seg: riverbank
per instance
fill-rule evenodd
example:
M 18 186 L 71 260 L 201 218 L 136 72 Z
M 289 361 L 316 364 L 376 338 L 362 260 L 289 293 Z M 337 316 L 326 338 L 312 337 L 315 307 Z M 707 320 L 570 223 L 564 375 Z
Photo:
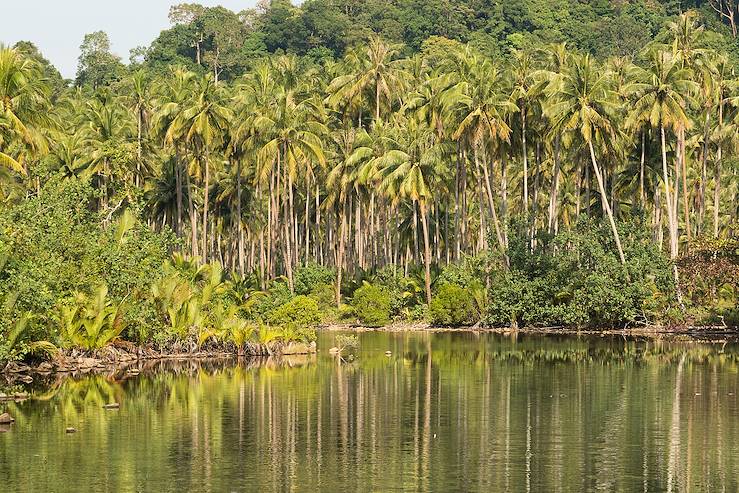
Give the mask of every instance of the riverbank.
M 360 325 L 346 324 L 331 324 L 321 329 L 329 331 L 345 331 L 366 332 L 370 331 L 401 332 L 423 331 L 432 332 L 454 332 L 465 331 L 496 334 L 543 335 L 617 336 L 621 336 L 689 342 L 693 340 L 697 342 L 711 342 L 720 343 L 739 340 L 739 328 L 735 328 L 723 326 L 701 327 L 697 326 L 673 327 L 659 327 L 655 326 L 626 328 L 622 329 L 582 329 L 562 327 L 528 327 L 524 328 L 471 326 L 460 327 L 438 326 L 426 323 L 397 322 L 383 327 L 368 327 Z
M 124 341 L 120 341 L 97 351 L 84 351 L 76 349 L 60 351 L 55 357 L 49 360 L 31 361 L 11 361 L 4 365 L 0 371 L 9 382 L 32 383 L 35 375 L 96 373 L 122 369 L 133 375 L 139 371 L 138 365 L 143 362 L 156 361 L 176 361 L 277 357 L 315 354 L 317 350 L 315 342 L 309 344 L 293 342 L 287 344 L 277 341 L 265 344 L 247 343 L 239 347 L 229 344 L 208 344 L 199 348 L 195 345 L 190 346 L 172 345 L 166 348 L 156 349 L 150 346 L 140 346 Z
M 124 341 L 120 341 L 97 351 L 65 350 L 50 360 L 28 361 L 13 361 L 2 366 L 0 372 L 9 382 L 32 383 L 35 375 L 96 373 L 122 370 L 135 375 L 140 370 L 136 367 L 139 363 L 153 361 L 194 361 L 245 358 L 256 358 L 304 355 L 310 355 L 318 352 L 317 344 L 272 342 L 267 344 L 247 343 L 239 348 L 231 344 L 220 344 L 210 343 L 204 346 L 175 344 L 165 348 L 155 348 L 151 346 L 140 346 Z M 519 336 L 535 335 L 552 336 L 625 337 L 637 339 L 660 340 L 671 342 L 720 344 L 739 341 L 739 330 L 728 327 L 634 327 L 622 329 L 578 329 L 562 327 L 493 328 L 476 325 L 463 327 L 437 326 L 426 323 L 397 322 L 383 327 L 369 327 L 360 325 L 336 323 L 324 326 L 318 330 L 329 332 L 428 332 L 432 333 L 455 332 L 465 332 Z

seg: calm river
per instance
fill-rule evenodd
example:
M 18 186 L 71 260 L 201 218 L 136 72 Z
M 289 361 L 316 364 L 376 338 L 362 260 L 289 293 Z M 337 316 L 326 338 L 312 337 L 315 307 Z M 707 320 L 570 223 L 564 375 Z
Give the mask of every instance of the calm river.
M 650 342 L 608 338 L 521 336 L 463 333 L 401 333 L 371 332 L 360 334 L 360 347 L 354 361 L 340 362 L 326 353 L 337 333 L 320 333 L 318 357 L 275 361 L 161 365 L 126 379 L 100 376 L 33 383 L 29 401 L 0 405 L 18 420 L 0 430 L 0 492 L 191 492 L 270 491 L 373 492 L 398 491 L 655 491 L 739 491 L 739 346 Z M 120 410 L 103 410 L 102 404 L 119 401 Z M 65 434 L 66 427 L 76 427 L 77 433 Z

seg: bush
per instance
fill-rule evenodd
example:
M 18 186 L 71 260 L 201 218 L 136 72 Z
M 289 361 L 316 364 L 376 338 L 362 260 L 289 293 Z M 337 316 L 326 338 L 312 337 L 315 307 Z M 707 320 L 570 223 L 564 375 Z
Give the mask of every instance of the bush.
M 309 296 L 317 302 L 322 311 L 336 308 L 335 295 L 335 289 L 333 285 L 329 284 L 318 284 L 310 292 Z
M 432 323 L 438 325 L 460 326 L 471 325 L 479 319 L 479 315 L 475 303 L 473 294 L 470 289 L 464 288 L 455 284 L 443 284 L 429 306 L 429 317 Z
M 136 215 L 137 203 L 132 203 L 111 219 L 94 212 L 95 192 L 85 180 L 63 180 L 53 177 L 45 185 L 38 196 L 0 210 L 0 334 L 8 334 L 26 312 L 33 314 L 24 333 L 26 342 L 45 340 L 60 343 L 57 333 L 58 325 L 53 316 L 58 302 L 79 293 L 91 294 L 98 285 L 108 285 L 111 301 L 119 303 L 124 299 L 132 305 L 136 305 L 147 298 L 151 282 L 162 276 L 162 267 L 176 243 L 172 234 L 152 232 Z
M 638 221 L 619 224 L 627 262 L 624 266 L 619 261 L 607 223 L 583 220 L 572 230 L 554 237 L 540 237 L 532 253 L 526 232 L 512 230 L 509 253 L 511 264 L 510 271 L 498 271 L 491 276 L 486 322 L 495 326 L 507 325 L 589 327 L 594 328 L 619 327 L 644 318 L 663 316 L 674 299 L 674 288 L 670 263 L 651 240 L 647 226 Z M 660 314 L 650 312 L 659 306 Z
M 401 268 L 394 266 L 387 266 L 377 272 L 375 277 L 376 283 L 382 286 L 388 293 L 390 297 L 390 317 L 400 316 L 407 318 L 413 318 L 413 314 L 418 306 L 425 302 L 424 293 L 424 286 L 423 279 L 404 276 Z
M 335 280 L 335 274 L 333 270 L 311 262 L 297 268 L 294 274 L 294 290 L 296 295 L 307 295 L 314 291 L 319 286 L 328 284 L 331 285 Z
M 386 325 L 390 322 L 391 302 L 391 298 L 387 288 L 366 283 L 354 292 L 351 304 L 354 310 L 355 315 L 361 323 L 369 327 L 377 327 Z
M 321 319 L 318 303 L 313 299 L 307 296 L 301 295 L 293 298 L 284 304 L 276 308 L 269 314 L 268 319 L 270 324 L 299 330 L 312 328 L 319 324 Z

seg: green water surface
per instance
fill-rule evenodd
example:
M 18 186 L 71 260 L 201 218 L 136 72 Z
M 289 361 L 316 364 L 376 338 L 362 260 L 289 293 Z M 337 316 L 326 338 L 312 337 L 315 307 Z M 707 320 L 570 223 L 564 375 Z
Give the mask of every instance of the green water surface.
M 401 491 L 626 491 L 739 491 L 739 345 L 635 341 L 617 337 L 511 336 L 465 332 L 421 333 L 368 332 L 360 334 L 360 348 L 354 361 L 341 361 L 327 354 L 338 333 L 319 333 L 319 356 L 283 360 L 148 364 L 137 377 L 114 375 L 37 380 L 29 388 L 32 397 L 24 402 L 0 404 L 0 412 L 9 411 L 18 421 L 0 430 L 0 492 L 188 492 L 273 491 L 370 492 Z M 101 409 L 108 402 L 120 402 L 120 410 Z M 65 434 L 66 427 L 76 427 L 77 433 Z

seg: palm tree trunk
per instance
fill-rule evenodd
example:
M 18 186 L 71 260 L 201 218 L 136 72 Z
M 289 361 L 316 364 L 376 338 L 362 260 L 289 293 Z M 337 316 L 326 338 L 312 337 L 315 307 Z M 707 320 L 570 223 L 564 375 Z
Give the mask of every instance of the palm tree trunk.
M 244 240 L 242 220 L 242 206 L 241 172 L 241 162 L 240 158 L 237 162 L 237 208 L 236 215 L 238 239 L 238 259 L 239 271 L 242 276 L 244 275 L 245 260 L 244 255 Z
M 524 104 L 521 108 L 522 130 L 522 142 L 523 164 L 523 205 L 524 213 L 528 215 L 528 165 L 527 144 L 526 139 L 527 135 L 526 126 L 526 114 Z
M 375 122 L 379 122 L 380 118 L 380 91 L 379 76 L 376 76 L 375 85 L 375 105 L 376 111 L 375 118 Z
M 594 172 L 597 180 L 602 201 L 603 208 L 605 209 L 611 226 L 621 263 L 625 264 L 626 261 L 621 244 L 620 238 L 612 211 L 611 207 L 609 205 L 603 180 L 595 155 L 594 149 L 591 141 L 588 142 Z
M 492 217 L 497 239 L 502 253 L 503 254 L 507 265 L 508 265 L 508 258 L 506 252 L 505 243 L 503 237 L 498 215 L 496 209 L 488 168 L 486 163 L 480 165 L 478 157 L 478 151 L 476 145 L 474 154 L 478 173 L 481 167 L 484 173 L 486 194 L 490 211 Z
M 557 213 L 558 194 L 559 184 L 560 162 L 561 135 L 559 131 L 555 137 L 554 148 L 552 179 L 550 191 L 548 217 L 548 232 L 553 235 L 555 230 L 554 226 Z
M 643 208 L 646 201 L 645 188 L 645 135 L 646 131 L 644 128 L 641 133 L 641 150 L 640 165 L 639 186 L 639 190 L 640 204 Z
M 720 142 L 717 149 L 714 177 L 714 203 L 713 220 L 714 238 L 719 238 L 720 200 L 720 194 L 722 169 L 722 145 Z M 723 99 L 719 105 L 719 128 L 723 127 Z
M 341 222 L 339 234 L 339 242 L 336 260 L 336 268 L 337 278 L 335 290 L 335 296 L 337 307 L 339 307 L 341 302 L 341 291 L 344 257 L 346 230 L 346 198 L 342 198 L 342 210 L 340 214 L 340 222 Z
M 309 211 L 310 204 L 310 200 L 311 187 L 309 177 L 306 177 L 306 192 L 305 205 L 304 232 L 305 238 L 304 249 L 304 262 L 307 264 L 309 260 L 310 250 L 310 230 L 309 226 L 310 210 Z
M 662 163 L 664 189 L 668 220 L 668 227 L 670 239 L 670 258 L 674 260 L 677 256 L 677 247 L 676 228 L 674 227 L 675 217 L 673 210 L 670 189 L 670 183 L 668 173 L 666 147 L 666 141 L 664 125 L 660 125 L 661 137 Z
M 700 197 L 697 229 L 697 233 L 700 237 L 703 231 L 705 218 L 706 206 L 707 170 L 707 164 L 709 145 L 710 115 L 710 112 L 707 108 L 705 117 L 704 126 L 703 146 L 701 160 L 701 180 L 699 192 Z
M 687 184 L 687 159 L 685 141 L 685 129 L 681 128 L 679 132 L 679 137 L 680 153 L 682 169 L 683 206 L 684 210 L 685 232 L 686 232 L 688 244 L 690 243 L 692 234 L 691 229 L 689 197 L 689 192 Z
M 135 184 L 137 187 L 140 186 L 140 181 L 142 165 L 142 118 L 141 111 L 137 109 L 137 170 L 135 180 Z
M 207 263 L 209 255 L 208 246 L 207 242 L 208 238 L 207 228 L 208 224 L 209 200 L 210 171 L 208 150 L 206 149 L 204 154 L 205 164 L 204 198 L 202 228 L 202 245 L 203 261 Z
M 185 170 L 185 175 L 188 203 L 188 207 L 190 220 L 191 238 L 191 243 L 192 257 L 197 258 L 199 254 L 197 232 L 197 217 L 193 202 L 191 182 L 189 172 L 186 168 Z
M 291 292 L 294 292 L 293 269 L 293 258 L 291 246 L 292 240 L 291 235 L 291 216 L 288 186 L 288 167 L 286 162 L 283 167 L 283 222 L 284 236 L 283 240 L 284 264 L 288 280 L 288 284 Z
M 431 262 L 431 252 L 429 238 L 429 231 L 426 212 L 426 205 L 424 200 L 420 200 L 419 203 L 424 242 L 424 252 L 425 274 L 425 288 L 427 303 L 430 305 L 432 299 L 431 288 L 431 274 L 430 270 Z
M 181 234 L 182 228 L 183 197 L 182 196 L 182 176 L 180 158 L 178 152 L 175 152 L 175 161 L 174 165 L 176 193 L 176 220 L 175 231 L 178 238 Z

